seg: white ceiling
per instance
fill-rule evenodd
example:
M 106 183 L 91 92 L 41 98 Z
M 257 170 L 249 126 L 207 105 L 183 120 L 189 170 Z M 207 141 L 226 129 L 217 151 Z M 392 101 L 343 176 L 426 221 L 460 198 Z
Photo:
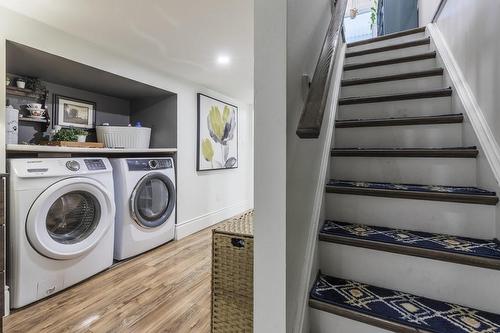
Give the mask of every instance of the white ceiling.
M 251 103 L 253 99 L 253 0 L 65 0 L 0 0 L 0 5 L 84 39 L 164 73 L 192 81 L 240 100 Z M 231 56 L 231 63 L 225 66 L 217 64 L 216 58 L 221 54 Z

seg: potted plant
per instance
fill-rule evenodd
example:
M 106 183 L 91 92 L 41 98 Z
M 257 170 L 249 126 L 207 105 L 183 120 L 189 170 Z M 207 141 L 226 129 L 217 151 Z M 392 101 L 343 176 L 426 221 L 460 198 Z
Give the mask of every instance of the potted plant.
M 88 134 L 88 132 L 82 129 L 77 128 L 79 129 L 74 129 L 77 136 L 77 141 L 80 142 L 86 142 L 86 138 Z
M 26 80 L 24 78 L 20 77 L 16 79 L 16 84 L 18 88 L 24 89 L 26 85 Z
M 86 137 L 88 134 L 88 132 L 82 129 L 78 128 L 64 128 L 56 132 L 53 138 L 54 141 L 65 141 L 80 142 L 84 142 L 86 141 Z
M 31 90 L 36 93 L 45 93 L 47 89 L 39 78 L 31 77 L 27 77 L 26 80 L 26 88 Z

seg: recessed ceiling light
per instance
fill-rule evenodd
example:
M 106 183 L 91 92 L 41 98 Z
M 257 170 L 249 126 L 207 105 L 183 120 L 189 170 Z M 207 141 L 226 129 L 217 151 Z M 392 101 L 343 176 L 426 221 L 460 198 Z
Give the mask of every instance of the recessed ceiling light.
M 227 55 L 219 55 L 217 58 L 217 64 L 222 65 L 226 65 L 230 64 L 231 60 L 231 58 Z

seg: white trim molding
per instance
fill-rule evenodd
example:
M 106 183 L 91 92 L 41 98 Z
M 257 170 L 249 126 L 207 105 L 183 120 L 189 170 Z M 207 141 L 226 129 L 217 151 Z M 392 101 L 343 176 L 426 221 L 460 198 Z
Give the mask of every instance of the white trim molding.
M 305 258 L 305 264 L 301 273 L 299 291 L 299 298 L 297 303 L 296 320 L 291 332 L 302 333 L 308 332 L 308 327 L 305 327 L 306 323 L 305 318 L 308 307 L 309 289 L 312 283 L 311 278 L 316 277 L 316 272 L 311 272 L 314 266 L 316 250 L 318 245 L 318 234 L 322 207 L 324 202 L 325 190 L 325 186 L 330 158 L 330 153 L 333 135 L 335 126 L 334 126 L 340 93 L 342 75 L 345 56 L 346 44 L 342 43 L 338 50 L 338 59 L 336 63 L 331 83 L 331 87 L 329 101 L 326 108 L 328 117 L 327 121 L 322 126 L 321 133 L 325 133 L 326 136 L 323 148 L 320 167 L 320 171 L 318 175 L 313 206 L 314 204 L 312 215 L 310 221 L 307 221 L 310 227 L 308 231 Z
M 247 200 L 244 200 L 237 203 L 217 210 L 182 222 L 176 225 L 176 233 L 175 239 L 178 240 L 223 221 L 238 214 L 242 213 L 252 208 Z
M 500 184 L 500 146 L 496 140 L 491 129 L 488 124 L 482 110 L 466 80 L 465 77 L 439 29 L 434 23 L 427 26 L 437 51 L 440 56 L 453 84 L 454 91 L 458 96 L 463 105 L 474 131 L 483 150 L 485 156 L 491 168 L 497 183 Z

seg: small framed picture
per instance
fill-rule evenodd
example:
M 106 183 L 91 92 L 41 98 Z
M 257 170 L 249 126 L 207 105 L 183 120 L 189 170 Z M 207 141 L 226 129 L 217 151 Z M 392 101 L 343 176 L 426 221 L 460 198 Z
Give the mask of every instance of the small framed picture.
M 95 128 L 95 121 L 96 103 L 54 94 L 53 102 L 55 110 L 56 125 L 59 125 L 65 127 L 77 127 L 91 129 Z

